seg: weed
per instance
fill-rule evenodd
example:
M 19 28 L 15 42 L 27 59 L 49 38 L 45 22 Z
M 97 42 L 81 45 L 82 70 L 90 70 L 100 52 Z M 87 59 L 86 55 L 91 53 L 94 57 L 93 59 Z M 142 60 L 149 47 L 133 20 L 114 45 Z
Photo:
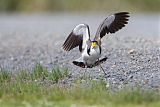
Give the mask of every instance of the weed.
M 31 80 L 31 73 L 29 71 L 25 70 L 20 70 L 20 71 L 17 75 L 17 79 L 21 81 L 24 81 Z
M 63 78 L 68 76 L 69 74 L 68 69 L 62 69 L 59 67 L 54 67 L 51 72 L 49 76 L 49 79 L 57 83 L 58 81 L 59 80 Z
M 47 68 L 43 67 L 41 64 L 37 64 L 33 70 L 31 74 L 31 76 L 32 80 L 39 79 L 39 78 L 46 79 L 44 78 L 48 76 L 48 72 Z
M 12 80 L 11 79 L 11 73 L 8 71 L 2 68 L 0 70 L 0 83 L 8 81 Z

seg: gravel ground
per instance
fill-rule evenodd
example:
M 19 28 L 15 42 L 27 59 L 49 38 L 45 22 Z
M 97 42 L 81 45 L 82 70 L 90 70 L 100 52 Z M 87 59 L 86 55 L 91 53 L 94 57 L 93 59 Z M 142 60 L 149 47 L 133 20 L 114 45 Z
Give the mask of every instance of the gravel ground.
M 68 52 L 63 51 L 61 47 L 64 41 L 72 29 L 75 25 L 83 21 L 80 21 L 83 16 L 69 16 L 66 20 L 60 16 L 63 15 L 55 16 L 47 16 L 40 18 L 37 16 L 30 16 L 26 19 L 25 15 L 20 16 L 14 15 L 9 17 L 6 15 L 1 15 L 0 22 L 0 66 L 10 71 L 16 72 L 20 69 L 32 69 L 36 63 L 40 63 L 45 66 L 50 70 L 51 70 L 54 65 L 58 65 L 62 67 L 68 67 L 71 75 L 67 82 L 70 83 L 79 76 L 84 74 L 84 69 L 78 67 L 73 65 L 72 61 L 80 56 L 80 54 L 77 48 L 73 49 L 73 51 L 66 53 Z M 114 35 L 109 35 L 103 38 L 103 45 L 102 57 L 107 56 L 108 58 L 106 62 L 101 65 L 105 70 L 108 75 L 104 76 L 103 72 L 99 70 L 99 67 L 88 69 L 86 75 L 90 75 L 90 77 L 96 80 L 100 78 L 104 78 L 110 89 L 117 89 L 122 88 L 127 86 L 132 87 L 141 87 L 145 89 L 149 89 L 160 90 L 160 40 L 158 34 L 158 29 L 154 25 L 151 29 L 140 23 L 143 17 L 139 19 L 135 15 L 131 22 L 136 19 L 140 26 L 144 26 L 143 30 L 139 30 L 134 24 L 130 24 L 125 28 L 122 31 L 118 32 Z M 89 20 L 89 24 L 96 27 L 92 27 L 91 31 L 96 28 L 99 23 L 98 22 L 103 16 L 102 16 Z M 149 22 L 151 25 L 159 20 L 153 20 L 154 17 L 151 18 L 146 20 L 146 22 L 150 21 L 151 19 L 153 22 Z M 69 18 L 80 18 L 77 20 L 73 20 Z M 142 31 L 145 29 L 145 34 L 137 31 Z M 147 32 L 149 28 L 151 30 L 148 34 Z M 88 16 L 88 19 L 92 17 L 93 16 Z M 88 21 L 86 18 L 83 22 Z M 97 23 L 94 22 L 97 21 Z M 56 29 L 56 31 L 53 30 Z

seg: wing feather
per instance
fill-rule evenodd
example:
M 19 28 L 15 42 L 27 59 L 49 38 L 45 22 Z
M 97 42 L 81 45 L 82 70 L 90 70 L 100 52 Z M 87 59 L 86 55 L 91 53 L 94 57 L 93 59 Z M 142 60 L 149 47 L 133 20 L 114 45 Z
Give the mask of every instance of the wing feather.
M 118 12 L 120 13 L 116 13 L 107 17 L 99 26 L 97 30 L 96 35 L 94 39 L 98 41 L 100 41 L 101 38 L 106 35 L 107 32 L 107 34 L 110 33 L 114 33 L 121 29 L 127 24 L 129 19 L 128 20 L 129 14 L 128 12 Z
M 89 40 L 90 40 L 89 29 L 88 25 L 84 24 L 80 24 L 76 26 L 69 35 L 64 43 L 62 47 L 63 47 L 64 50 L 69 51 L 74 48 L 78 46 L 79 46 L 79 50 L 82 51 L 82 50 L 85 46 L 83 45 L 87 44 L 85 42 Z
M 72 31 L 66 40 L 63 45 L 63 49 L 67 51 L 69 51 L 79 45 L 79 44 L 82 39 L 82 38 L 76 35 L 75 35 Z

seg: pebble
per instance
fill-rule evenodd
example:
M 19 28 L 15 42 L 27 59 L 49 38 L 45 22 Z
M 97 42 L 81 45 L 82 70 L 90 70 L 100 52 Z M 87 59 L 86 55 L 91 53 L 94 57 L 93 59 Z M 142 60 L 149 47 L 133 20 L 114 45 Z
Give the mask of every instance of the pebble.
M 97 81 L 100 78 L 104 78 L 103 80 L 107 83 L 106 87 L 112 88 L 113 87 L 118 89 L 122 87 L 128 86 L 135 87 L 140 86 L 143 88 L 151 88 L 156 89 L 154 88 L 160 87 L 160 50 L 159 45 L 156 41 L 152 42 L 147 38 L 142 38 L 140 37 L 135 39 L 134 36 L 126 39 L 125 35 L 119 41 L 113 40 L 109 41 L 104 39 L 105 44 L 105 48 L 103 47 L 102 53 L 102 57 L 108 56 L 108 60 L 101 65 L 106 70 L 107 76 L 102 76 L 105 74 L 98 68 L 100 67 L 95 67 L 87 70 L 86 75 L 89 75 Z M 81 75 L 83 75 L 85 69 L 75 66 L 71 62 L 81 56 L 77 48 L 69 52 L 62 51 L 61 47 L 62 43 L 58 42 L 65 38 L 62 38 L 54 41 L 54 36 L 52 41 L 42 41 L 38 43 L 34 43 L 34 45 L 30 43 L 26 44 L 26 46 L 22 47 L 10 47 L 6 48 L 1 46 L 0 48 L 2 53 L 0 53 L 0 67 L 3 67 L 5 69 L 12 70 L 12 72 L 16 72 L 20 68 L 24 67 L 26 69 L 32 69 L 38 62 L 46 67 L 51 71 L 51 70 L 54 65 L 58 65 L 62 67 L 67 67 L 71 75 L 66 82 L 70 84 Z M 113 46 L 112 43 L 116 43 Z M 82 82 L 86 82 L 83 79 Z M 8 45 L 10 44 L 6 44 L 6 46 Z

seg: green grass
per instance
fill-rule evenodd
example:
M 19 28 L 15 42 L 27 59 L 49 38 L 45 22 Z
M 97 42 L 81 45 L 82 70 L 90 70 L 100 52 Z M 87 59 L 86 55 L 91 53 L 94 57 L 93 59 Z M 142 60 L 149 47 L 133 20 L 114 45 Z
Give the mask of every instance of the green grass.
M 1 68 L 0 69 L 0 83 L 6 82 L 11 80 L 11 73 Z
M 63 69 L 63 70 L 58 67 L 54 67 L 56 68 L 52 69 L 50 76 L 49 74 L 49 79 L 57 83 L 59 79 L 59 78 L 63 78 L 69 75 L 68 69 L 67 68 Z
M 26 70 L 23 70 L 19 71 L 16 75 L 10 73 L 3 69 L 1 69 L 0 74 L 0 106 L 3 107 L 29 107 L 27 106 L 34 107 L 69 107 L 73 106 L 80 107 L 84 106 L 85 107 L 91 106 L 104 107 L 159 107 L 160 105 L 160 93 L 151 91 L 143 91 L 140 89 L 134 89 L 136 90 L 128 89 L 123 89 L 116 92 L 112 93 L 106 88 L 106 83 L 102 80 L 96 81 L 89 78 L 84 81 L 83 79 L 83 85 L 81 79 L 77 77 L 77 78 L 71 86 L 66 84 L 60 83 L 61 80 L 65 80 L 64 81 L 68 78 L 69 74 L 67 69 L 58 67 L 54 67 L 51 73 L 46 68 L 39 64 L 37 64 L 31 73 Z

